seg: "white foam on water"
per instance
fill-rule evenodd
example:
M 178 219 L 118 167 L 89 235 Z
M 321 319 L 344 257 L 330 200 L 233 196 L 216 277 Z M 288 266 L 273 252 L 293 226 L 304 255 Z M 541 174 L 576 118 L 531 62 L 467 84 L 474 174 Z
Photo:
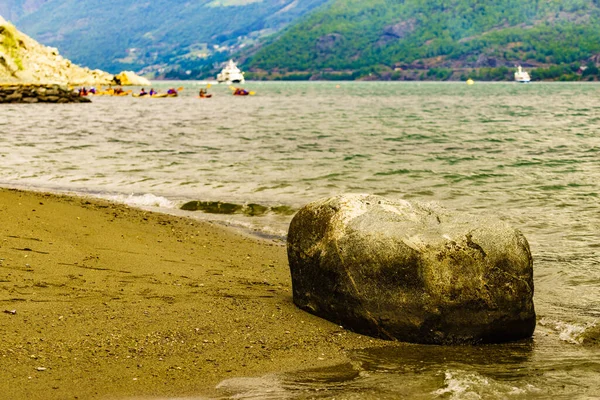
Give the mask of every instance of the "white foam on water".
M 583 341 L 583 335 L 587 329 L 594 327 L 597 324 L 592 322 L 581 325 L 582 324 L 569 323 L 562 321 L 554 321 L 542 318 L 539 323 L 540 325 L 545 326 L 553 330 L 558 333 L 559 339 L 565 342 L 573 344 L 580 345 Z
M 176 204 L 172 201 L 164 197 L 153 195 L 155 194 L 147 193 L 146 194 L 112 195 L 101 195 L 100 197 L 104 199 L 134 207 L 144 207 L 175 208 Z
M 444 381 L 445 387 L 432 392 L 432 394 L 440 396 L 445 395 L 450 395 L 450 399 L 481 399 L 482 397 L 476 391 L 477 387 L 480 387 L 488 385 L 487 379 L 476 373 L 466 373 L 463 371 L 455 370 L 457 371 L 446 371 Z
M 460 400 L 495 399 L 505 399 L 510 396 L 521 396 L 526 394 L 539 392 L 539 389 L 529 383 L 522 388 L 503 383 L 482 375 L 476 372 L 469 372 L 462 370 L 445 370 L 444 385 L 446 386 L 431 393 L 437 397 L 443 396 L 445 398 Z

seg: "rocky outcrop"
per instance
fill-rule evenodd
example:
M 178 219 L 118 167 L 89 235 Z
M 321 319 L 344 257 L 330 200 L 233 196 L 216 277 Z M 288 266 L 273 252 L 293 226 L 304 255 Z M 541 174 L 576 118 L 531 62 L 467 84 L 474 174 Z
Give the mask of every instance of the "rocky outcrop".
M 114 77 L 114 83 L 125 86 L 150 86 L 151 82 L 147 79 L 138 75 L 132 71 L 123 71 Z
M 416 28 L 416 19 L 408 19 L 410 20 L 401 21 L 397 23 L 390 25 L 384 27 L 382 34 L 378 40 L 375 45 L 379 47 L 385 46 L 392 42 L 400 40 L 405 38 L 409 36 Z
M 310 203 L 297 212 L 290 225 L 287 245 L 293 288 L 293 299 L 296 305 L 305 310 L 360 333 L 389 339 L 419 343 L 439 344 L 504 342 L 530 337 L 535 329 L 535 314 L 533 300 L 533 263 L 528 243 L 523 235 L 503 222 L 492 218 L 476 218 L 451 212 L 434 205 L 389 200 L 378 196 L 359 194 L 347 194 Z
M 48 85 L 38 84 L 0 84 L 0 103 L 75 103 L 90 102 L 90 99 L 81 96 L 64 86 L 52 84 Z
M 6 21 L 0 16 L 0 82 L 13 83 L 30 83 L 84 85 L 97 85 L 110 84 L 113 78 L 111 74 L 98 70 L 92 70 L 75 65 L 61 56 L 56 48 L 44 46 L 19 31 L 11 24 Z
M 490 57 L 484 54 L 480 54 L 477 59 L 475 63 L 475 68 L 494 68 L 498 66 L 498 62 L 496 58 Z
M 386 38 L 386 41 L 402 39 L 410 35 L 416 28 L 418 22 L 414 19 L 408 19 L 410 20 L 401 21 L 397 23 L 390 25 L 384 27 L 383 32 L 383 37 Z
M 332 52 L 336 47 L 343 43 L 345 39 L 343 35 L 337 33 L 333 33 L 322 36 L 317 39 L 316 48 L 319 53 L 323 53 L 328 54 Z

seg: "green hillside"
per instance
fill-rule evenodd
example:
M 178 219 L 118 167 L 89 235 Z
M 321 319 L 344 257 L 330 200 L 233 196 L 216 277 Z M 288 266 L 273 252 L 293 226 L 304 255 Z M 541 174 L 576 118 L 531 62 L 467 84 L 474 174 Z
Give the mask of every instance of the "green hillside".
M 157 0 L 142 2 L 135 0 L 37 0 L 41 7 L 30 13 L 23 8 L 36 0 L 7 0 L 14 15 L 20 16 L 13 22 L 19 29 L 45 45 L 57 47 L 63 55 L 78 64 L 115 73 L 122 70 L 132 70 L 158 74 L 184 75 L 190 78 L 199 77 L 212 68 L 213 63 L 227 59 L 234 52 L 245 46 L 251 46 L 266 35 L 279 31 L 288 24 L 326 1 L 324 0 L 169 0 Z
M 252 71 L 255 78 L 296 79 L 316 78 L 335 79 L 465 79 L 470 76 L 481 79 L 511 79 L 515 64 L 520 64 L 533 70 L 533 79 L 551 78 L 580 79 L 576 72 L 589 67 L 582 76 L 592 80 L 597 72 L 596 64 L 600 50 L 600 0 L 535 0 L 527 1 L 505 0 L 332 0 L 325 6 L 307 16 L 265 45 L 248 59 L 245 66 Z

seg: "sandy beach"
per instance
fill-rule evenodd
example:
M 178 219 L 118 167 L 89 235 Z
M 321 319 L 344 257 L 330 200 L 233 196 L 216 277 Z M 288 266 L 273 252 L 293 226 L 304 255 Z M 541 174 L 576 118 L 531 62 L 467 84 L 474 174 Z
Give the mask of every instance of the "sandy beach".
M 210 396 L 218 382 L 231 377 L 245 377 L 331 365 L 347 361 L 347 351 L 390 343 L 355 334 L 296 308 L 293 304 L 285 243 L 251 237 L 224 226 L 144 211 L 102 201 L 43 193 L 0 189 L 0 327 L 2 334 L 0 345 L 0 392 L 5 399 L 106 399 L 199 396 Z

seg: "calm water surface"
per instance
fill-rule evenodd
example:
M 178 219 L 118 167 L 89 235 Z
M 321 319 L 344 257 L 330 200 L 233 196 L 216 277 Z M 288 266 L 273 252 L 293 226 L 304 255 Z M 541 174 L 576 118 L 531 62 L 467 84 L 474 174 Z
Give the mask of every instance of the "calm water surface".
M 165 92 L 168 86 L 184 86 L 179 98 L 151 99 L 96 97 L 90 105 L 0 105 L 0 186 L 69 192 L 98 196 L 146 208 L 228 223 L 284 239 L 293 211 L 307 202 L 345 192 L 367 192 L 393 198 L 437 202 L 450 209 L 474 214 L 495 214 L 522 231 L 530 242 L 534 260 L 538 325 L 533 341 L 496 346 L 446 348 L 410 345 L 399 349 L 366 350 L 353 354 L 353 363 L 329 369 L 226 380 L 218 388 L 223 398 L 447 399 L 600 398 L 600 345 L 586 345 L 585 337 L 600 340 L 597 322 L 600 315 L 600 86 L 595 84 L 538 84 L 378 83 L 249 83 L 245 87 L 256 92 L 256 96 L 234 97 L 226 86 L 211 85 L 212 99 L 196 98 L 201 83 L 159 83 L 155 87 Z M 180 205 L 195 200 L 206 202 L 209 212 L 179 210 Z M 234 214 L 214 214 L 218 201 L 239 206 Z M 248 216 L 249 204 L 261 205 L 259 215 Z

